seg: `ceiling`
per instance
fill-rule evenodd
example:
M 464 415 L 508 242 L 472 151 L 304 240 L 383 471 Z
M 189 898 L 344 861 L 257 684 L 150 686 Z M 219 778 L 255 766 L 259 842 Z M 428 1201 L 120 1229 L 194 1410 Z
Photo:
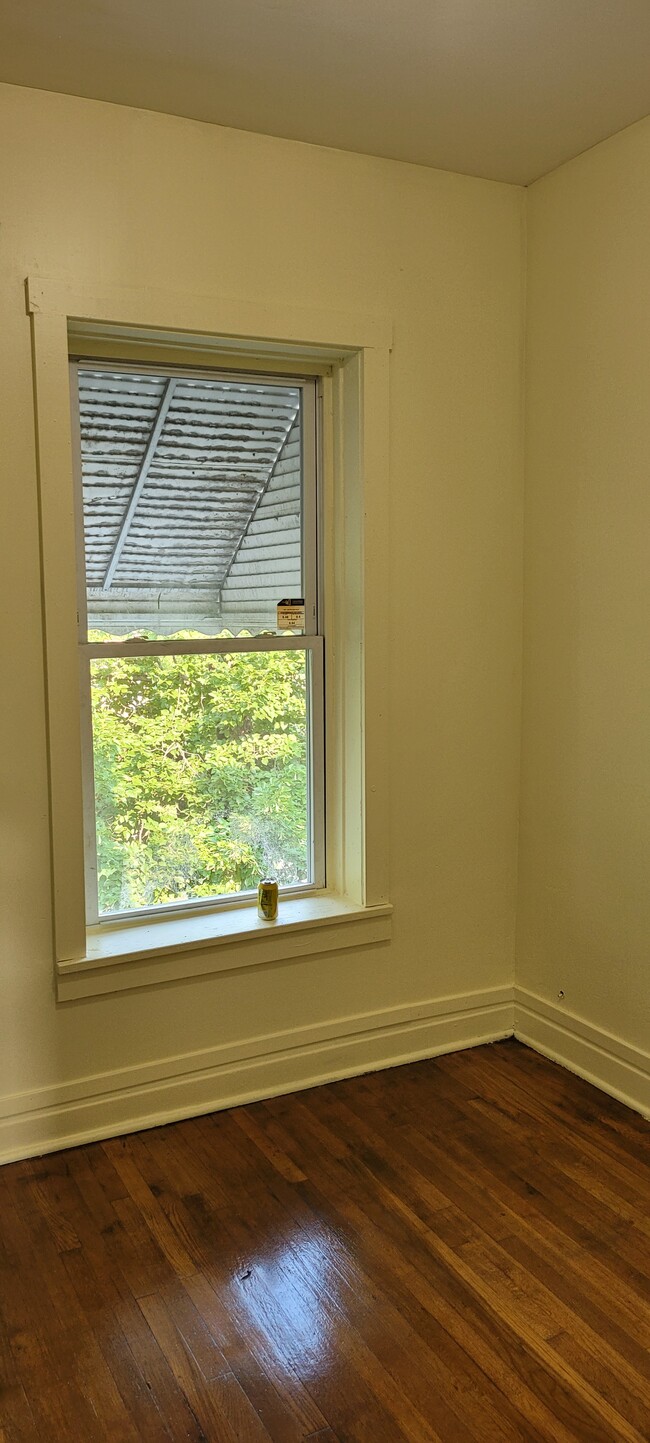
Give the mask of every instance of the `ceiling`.
M 116 102 L 225 125 L 502 180 L 525 184 L 650 112 L 650 0 L 153 0 L 0 0 L 0 80 Z

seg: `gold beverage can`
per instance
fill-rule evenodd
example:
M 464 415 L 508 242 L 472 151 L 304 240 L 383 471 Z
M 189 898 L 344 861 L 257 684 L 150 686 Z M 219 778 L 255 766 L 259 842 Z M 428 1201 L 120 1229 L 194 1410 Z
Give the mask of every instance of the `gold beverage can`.
M 260 919 L 269 921 L 277 919 L 278 911 L 278 882 L 273 879 L 263 879 L 258 885 L 258 915 Z

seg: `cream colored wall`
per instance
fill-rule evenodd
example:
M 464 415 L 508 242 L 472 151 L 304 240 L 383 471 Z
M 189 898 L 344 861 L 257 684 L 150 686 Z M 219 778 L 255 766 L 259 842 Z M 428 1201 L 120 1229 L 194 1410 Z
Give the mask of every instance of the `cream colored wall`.
M 4 781 L 0 873 L 3 890 L 1 1097 L 6 1111 L 57 1104 L 67 1081 L 139 1065 L 291 1029 L 302 1046 L 307 1026 L 355 1016 L 399 1029 L 384 1055 L 434 1047 L 423 1022 L 457 1008 L 439 1000 L 477 993 L 477 1012 L 434 1036 L 451 1045 L 507 1028 L 507 1013 L 481 1014 L 506 996 L 513 979 L 519 744 L 521 583 L 521 356 L 523 191 L 511 187 L 27 89 L 0 86 L 0 190 L 1 203 L 0 363 L 3 418 L 2 675 L 7 691 L 0 721 Z M 392 571 L 389 578 L 392 624 L 392 889 L 395 938 L 390 945 L 56 1007 L 53 989 L 40 585 L 30 335 L 22 285 L 27 273 L 91 284 L 157 287 L 391 316 L 396 336 L 391 364 Z M 120 1116 L 143 1118 L 156 1109 L 137 1090 L 140 1073 L 127 1073 L 135 1091 Z M 321 1069 L 353 1069 L 352 1052 L 327 1055 Z M 65 1126 L 46 1118 L 34 1139 Z M 37 1088 L 36 1097 L 6 1099 Z
M 581 1058 L 583 1068 L 650 1108 L 650 664 L 650 269 L 648 247 L 650 215 L 650 121 L 644 121 L 592 150 L 533 186 L 528 193 L 528 325 L 523 768 L 517 982 L 544 999 L 546 1018 L 595 1044 Z M 616 1057 L 645 1071 L 645 1080 L 621 1074 Z M 575 1062 L 577 1054 L 557 1030 L 553 1046 Z

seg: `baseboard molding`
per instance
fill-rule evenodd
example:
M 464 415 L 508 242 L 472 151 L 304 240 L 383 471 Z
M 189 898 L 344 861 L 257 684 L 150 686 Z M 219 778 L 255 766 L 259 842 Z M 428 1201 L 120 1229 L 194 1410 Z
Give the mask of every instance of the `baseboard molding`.
M 357 1015 L 156 1061 L 0 1098 L 0 1163 L 16 1160 L 324 1083 L 512 1036 L 514 1021 L 513 989 L 506 986 Z
M 494 1041 L 512 1035 L 650 1119 L 650 1054 L 523 988 L 502 987 L 359 1014 L 103 1073 L 0 1098 L 0 1164 L 312 1086 Z
M 646 1117 L 650 1117 L 650 1052 L 633 1047 L 614 1035 L 589 1023 L 584 1019 L 520 987 L 515 987 L 515 1035 L 519 1040 L 569 1069 Z

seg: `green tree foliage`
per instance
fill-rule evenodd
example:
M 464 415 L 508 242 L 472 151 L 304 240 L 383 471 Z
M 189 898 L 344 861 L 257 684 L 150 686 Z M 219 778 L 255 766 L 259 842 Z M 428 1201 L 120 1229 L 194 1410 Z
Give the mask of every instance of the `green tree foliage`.
M 275 875 L 282 885 L 307 878 L 306 666 L 304 653 L 288 651 L 98 659 L 92 662 L 93 727 L 100 912 L 107 912 L 235 892 L 256 887 L 262 875 Z

